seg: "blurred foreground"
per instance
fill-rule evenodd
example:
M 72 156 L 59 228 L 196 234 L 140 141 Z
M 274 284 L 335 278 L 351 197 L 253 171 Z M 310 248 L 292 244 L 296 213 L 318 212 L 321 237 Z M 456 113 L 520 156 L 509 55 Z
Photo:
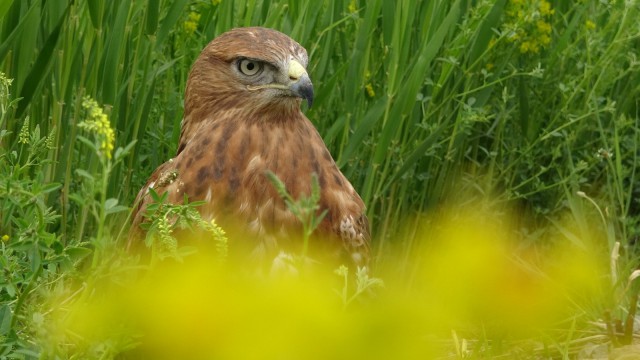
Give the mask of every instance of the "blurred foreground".
M 549 239 L 547 251 L 534 253 L 521 250 L 522 238 L 510 216 L 476 208 L 469 212 L 447 212 L 435 219 L 427 219 L 428 230 L 418 231 L 416 243 L 429 245 L 415 251 L 409 261 L 412 265 L 411 275 L 401 274 L 390 266 L 382 266 L 367 273 L 345 268 L 308 273 L 303 270 L 278 276 L 256 275 L 246 271 L 247 264 L 235 264 L 204 254 L 187 257 L 183 262 L 162 261 L 147 269 L 120 261 L 111 267 L 106 276 L 91 276 L 75 294 L 62 293 L 50 300 L 52 321 L 42 331 L 52 355 L 65 353 L 83 357 L 151 358 L 156 359 L 265 358 L 335 359 L 346 358 L 432 358 L 436 356 L 455 356 L 503 354 L 559 354 L 553 343 L 566 340 L 567 334 L 610 306 L 612 296 L 605 241 L 599 237 L 597 228 L 578 246 L 564 238 Z M 523 340 L 531 337 L 541 339 L 535 343 L 520 342 L 517 348 L 497 345 L 506 340 Z M 562 228 L 571 230 L 571 223 Z

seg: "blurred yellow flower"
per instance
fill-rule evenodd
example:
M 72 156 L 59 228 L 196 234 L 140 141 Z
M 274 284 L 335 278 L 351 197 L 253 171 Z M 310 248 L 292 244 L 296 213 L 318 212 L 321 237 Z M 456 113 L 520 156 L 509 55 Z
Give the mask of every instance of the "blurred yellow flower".
M 365 87 L 367 95 L 372 98 L 375 97 L 375 92 L 371 83 L 368 83 Z
M 592 21 L 591 20 L 587 20 L 585 24 L 585 25 L 588 30 L 594 30 L 596 28 L 596 24 Z
M 350 2 L 348 6 L 348 12 L 353 14 L 354 13 L 357 11 L 356 2 L 355 0 L 350 1 Z
M 551 6 L 549 2 L 545 0 L 541 0 L 539 5 L 539 9 L 541 14 L 546 16 L 547 15 L 553 15 L 555 12 L 555 10 L 551 8 Z
M 538 20 L 536 23 L 537 30 L 541 33 L 545 33 L 547 34 L 551 33 L 551 25 L 548 23 L 542 20 Z
M 7 242 L 10 238 L 9 235 L 6 234 L 1 237 L 3 238 L 1 238 L 3 242 Z
M 353 277 L 346 266 L 315 272 L 303 272 L 293 277 L 251 276 L 245 263 L 232 260 L 217 266 L 213 254 L 197 253 L 181 262 L 159 262 L 138 277 L 124 283 L 120 276 L 85 287 L 83 296 L 65 297 L 69 303 L 49 314 L 48 334 L 60 334 L 50 339 L 53 347 L 60 343 L 90 352 L 97 345 L 119 340 L 136 347 L 135 358 L 178 359 L 242 358 L 247 359 L 334 359 L 341 358 L 420 359 L 445 358 L 439 335 L 461 327 L 481 331 L 482 336 L 521 337 L 551 331 L 589 305 L 607 301 L 608 255 L 600 250 L 605 235 L 595 227 L 584 229 L 568 219 L 561 224 L 567 235 L 551 234 L 545 241 L 550 244 L 541 260 L 540 252 L 523 246 L 517 228 L 521 221 L 508 209 L 492 209 L 487 205 L 468 205 L 468 211 L 455 207 L 429 216 L 414 237 L 430 245 L 411 254 L 411 288 L 405 288 L 405 273 L 396 271 L 392 263 L 376 271 L 391 287 L 362 292 L 362 285 L 370 279 L 362 272 Z M 568 235 L 580 239 L 580 247 L 567 239 Z M 345 298 L 357 300 L 344 310 Z

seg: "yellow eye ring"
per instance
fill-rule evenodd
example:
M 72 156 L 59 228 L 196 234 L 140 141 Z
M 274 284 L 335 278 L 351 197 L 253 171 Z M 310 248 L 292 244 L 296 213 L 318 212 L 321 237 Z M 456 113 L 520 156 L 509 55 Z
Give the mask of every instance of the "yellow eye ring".
M 238 68 L 241 73 L 248 76 L 254 76 L 258 74 L 262 71 L 263 67 L 263 64 L 257 61 L 248 59 L 241 59 L 238 64 Z

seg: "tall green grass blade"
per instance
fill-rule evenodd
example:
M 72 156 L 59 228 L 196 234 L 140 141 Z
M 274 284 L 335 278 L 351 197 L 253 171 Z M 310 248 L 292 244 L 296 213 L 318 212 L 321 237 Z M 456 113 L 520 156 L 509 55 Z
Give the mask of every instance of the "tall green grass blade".
M 187 0 L 175 0 L 171 5 L 167 11 L 166 16 L 161 20 L 160 24 L 160 28 L 158 29 L 156 43 L 156 50 L 160 50 L 161 47 L 165 45 L 166 38 L 171 30 L 175 28 L 177 22 L 180 18 L 183 13 L 183 10 L 189 1 Z M 228 3 L 227 1 L 222 3 Z
M 145 25 L 145 31 L 147 35 L 154 35 L 158 27 L 159 15 L 160 0 L 149 0 L 147 4 L 146 12 Z
M 491 40 L 495 34 L 494 31 L 496 24 L 499 24 L 500 19 L 503 15 L 506 0 L 497 0 L 494 4 L 489 13 L 484 17 L 480 26 L 477 31 L 469 56 L 469 64 L 474 64 L 486 50 Z
M 69 4 L 63 14 L 58 21 L 56 26 L 47 39 L 39 53 L 33 66 L 26 78 L 20 94 L 22 99 L 18 106 L 16 113 L 16 117 L 22 117 L 25 110 L 30 103 L 38 88 L 47 77 L 53 57 L 52 56 L 53 52 L 57 45 L 61 30 L 66 20 L 71 4 Z
M 38 48 L 37 42 L 38 38 L 38 29 L 40 28 L 43 14 L 42 10 L 39 6 L 35 6 L 34 12 L 29 17 L 25 18 L 25 26 L 19 37 L 14 44 L 13 62 L 15 65 L 15 84 L 17 92 L 21 92 L 28 74 L 30 70 L 35 52 Z
M 13 4 L 14 0 L 5 0 L 1 2 L 0 3 L 0 19 L 3 19 Z
M 86 1 L 91 21 L 93 28 L 97 30 L 102 29 L 102 25 L 103 15 L 105 11 L 105 0 L 89 0 L 91 1 Z
M 348 145 L 344 150 L 337 162 L 339 167 L 343 167 L 347 160 L 352 158 L 353 155 L 360 149 L 365 138 L 382 118 L 382 116 L 388 103 L 386 96 L 384 96 L 379 98 L 376 102 L 368 111 L 358 125 L 354 133 L 350 136 Z
M 123 56 L 123 45 L 126 39 L 125 28 L 128 17 L 128 12 L 130 4 L 123 0 L 119 5 L 113 21 L 108 44 L 104 53 L 102 76 L 100 80 L 102 83 L 102 100 L 107 104 L 114 105 L 116 100 L 116 94 L 121 73 L 118 69 Z

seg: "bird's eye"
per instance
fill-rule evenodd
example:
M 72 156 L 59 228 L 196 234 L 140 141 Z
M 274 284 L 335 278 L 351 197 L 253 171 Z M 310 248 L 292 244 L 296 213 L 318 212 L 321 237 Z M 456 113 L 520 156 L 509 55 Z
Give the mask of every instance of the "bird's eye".
M 253 60 L 246 59 L 242 59 L 238 64 L 239 71 L 248 76 L 252 76 L 256 75 L 261 72 L 263 67 L 261 63 L 257 61 Z

